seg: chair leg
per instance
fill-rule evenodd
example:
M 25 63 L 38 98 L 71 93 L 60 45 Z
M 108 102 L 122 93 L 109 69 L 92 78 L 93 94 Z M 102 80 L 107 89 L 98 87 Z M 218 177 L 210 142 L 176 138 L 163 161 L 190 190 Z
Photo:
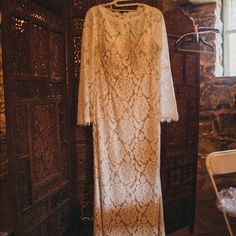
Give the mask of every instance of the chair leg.
M 224 218 L 229 232 L 230 236 L 234 236 L 232 230 L 227 216 L 225 212 L 223 211 Z

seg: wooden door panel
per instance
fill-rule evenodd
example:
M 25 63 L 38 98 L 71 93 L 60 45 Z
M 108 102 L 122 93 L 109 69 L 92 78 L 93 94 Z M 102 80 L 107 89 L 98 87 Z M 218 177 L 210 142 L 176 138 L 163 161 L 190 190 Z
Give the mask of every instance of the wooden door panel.
M 12 75 L 18 75 L 16 76 L 26 75 L 30 75 L 31 71 L 30 64 L 31 66 L 30 59 L 30 36 L 29 38 L 30 32 L 30 22 L 21 17 L 12 15 L 9 21 L 9 32 L 11 36 L 9 39 L 11 47 L 12 47 L 11 51 L 9 53 L 9 68 L 11 72 Z M 17 78 L 21 80 L 22 77 Z
M 48 43 L 49 39 L 49 33 L 47 28 L 40 25 L 41 24 L 32 23 L 32 29 L 31 27 L 32 33 L 32 49 L 31 53 L 33 61 L 33 75 L 37 77 L 41 77 L 48 76 L 49 72 L 49 60 L 48 55 L 49 47 Z
M 66 48 L 64 15 L 63 11 L 57 11 L 56 4 L 59 9 L 63 9 L 61 1 L 8 0 L 4 13 L 4 29 L 5 39 L 4 43 L 7 56 L 5 67 L 5 81 L 8 86 L 7 96 L 10 114 L 9 118 L 13 124 L 12 133 L 11 167 L 15 166 L 15 177 L 17 209 L 16 221 L 17 225 L 16 235 L 48 235 L 52 236 L 62 235 L 69 230 L 72 204 L 71 158 L 69 148 L 68 106 L 66 68 Z
M 174 11 L 166 13 L 165 16 L 168 38 L 173 78 L 180 121 L 162 125 L 162 132 L 161 159 L 162 163 L 161 170 L 164 206 L 166 229 L 167 232 L 172 232 L 182 227 L 189 225 L 192 232 L 194 225 L 195 193 L 196 183 L 197 161 L 198 130 L 199 108 L 199 53 L 181 52 L 176 49 L 175 41 L 181 36 L 186 33 L 194 31 L 193 21 L 179 9 Z M 195 43 L 189 43 L 188 49 L 198 49 L 199 45 Z M 185 25 L 184 29 L 181 24 Z
M 49 39 L 50 47 L 50 55 L 49 59 L 50 67 L 50 79 L 53 81 L 63 81 L 63 73 L 64 75 L 63 69 L 65 61 L 65 52 L 63 51 L 63 47 L 60 46 L 63 45 L 64 41 L 64 36 L 62 32 L 52 31 L 50 33 Z
M 18 183 L 18 188 L 21 194 L 20 193 L 19 199 L 20 197 L 20 202 L 19 202 L 21 210 L 23 211 L 30 207 L 32 204 L 32 197 L 31 192 L 32 190 L 30 176 L 30 163 L 29 158 L 25 158 L 18 161 L 17 171 Z
M 183 68 L 182 68 L 184 64 L 184 58 L 183 54 L 178 53 L 170 51 L 170 58 L 172 69 L 175 65 L 175 70 L 172 70 L 172 75 L 174 79 L 175 77 L 174 81 L 173 79 L 174 85 L 181 85 L 183 81 L 184 74 L 183 73 Z M 170 44 L 171 46 L 173 45 L 171 44 Z
M 185 61 L 184 63 L 185 67 L 184 70 L 186 81 L 186 85 L 198 85 L 198 70 L 197 66 L 193 67 L 193 65 L 198 65 L 198 61 L 199 59 L 197 55 L 193 55 L 189 54 L 188 56 L 188 53 L 185 57 Z
M 198 127 L 198 113 L 196 109 L 198 106 L 198 99 L 193 95 L 197 93 L 195 88 L 188 88 L 185 90 L 176 88 L 177 94 L 177 104 L 179 115 L 179 121 L 171 123 L 167 125 L 165 124 L 163 125 L 164 129 L 162 133 L 165 138 L 165 146 L 167 150 L 171 152 L 174 148 L 176 150 L 174 151 L 183 150 L 184 147 L 186 150 L 190 148 L 188 145 L 192 143 L 193 138 L 195 143 L 196 139 L 196 131 Z M 188 97 L 187 94 L 191 94 L 191 97 Z M 196 151 L 194 146 L 194 152 Z M 192 134 L 193 136 L 189 135 Z
M 57 139 L 58 135 L 57 131 L 58 131 L 56 115 L 58 114 L 56 104 L 49 103 L 47 104 L 40 104 L 34 105 L 29 107 L 30 119 L 30 125 L 31 147 L 32 151 L 31 156 L 31 174 L 33 201 L 35 202 L 41 199 L 46 195 L 55 189 L 60 186 L 60 182 L 59 149 L 59 143 Z

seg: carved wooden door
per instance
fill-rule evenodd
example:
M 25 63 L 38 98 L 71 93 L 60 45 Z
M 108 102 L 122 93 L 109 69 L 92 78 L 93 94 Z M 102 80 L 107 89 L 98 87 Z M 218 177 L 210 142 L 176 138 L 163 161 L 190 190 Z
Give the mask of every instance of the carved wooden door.
M 15 217 L 16 235 L 48 235 L 53 236 L 66 235 L 68 231 L 72 204 L 71 174 L 70 155 L 68 151 L 69 144 L 67 108 L 67 93 L 65 39 L 65 30 L 63 1 L 4 0 L 3 7 L 3 30 L 4 80 L 6 88 L 6 103 L 9 137 L 9 166 L 16 199 Z
M 171 232 L 186 226 L 190 226 L 190 231 L 194 231 L 195 200 L 198 144 L 199 108 L 199 53 L 189 52 L 181 52 L 176 49 L 175 41 L 181 36 L 187 33 L 194 31 L 194 24 L 192 20 L 189 16 L 184 14 L 182 10 L 179 9 L 165 14 L 166 28 L 167 28 L 170 58 L 179 116 L 179 121 L 162 125 L 161 152 L 161 168 L 162 188 L 164 204 L 166 231 Z M 195 43 L 189 43 L 186 49 L 199 49 L 199 45 Z

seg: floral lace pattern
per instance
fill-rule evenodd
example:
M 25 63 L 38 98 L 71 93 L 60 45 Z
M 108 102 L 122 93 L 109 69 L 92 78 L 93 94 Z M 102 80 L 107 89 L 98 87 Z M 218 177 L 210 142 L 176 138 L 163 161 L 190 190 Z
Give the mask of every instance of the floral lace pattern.
M 178 120 L 178 116 L 172 79 L 169 60 L 169 56 L 165 25 L 162 13 L 158 9 L 142 4 L 141 8 L 134 12 L 122 13 L 114 12 L 101 5 L 95 6 L 87 12 L 84 24 L 81 54 L 81 65 L 78 110 L 78 125 L 85 125 L 93 123 L 94 169 L 95 198 L 94 203 L 94 235 L 124 236 L 133 235 L 138 236 L 165 235 L 164 226 L 160 177 L 160 121 Z

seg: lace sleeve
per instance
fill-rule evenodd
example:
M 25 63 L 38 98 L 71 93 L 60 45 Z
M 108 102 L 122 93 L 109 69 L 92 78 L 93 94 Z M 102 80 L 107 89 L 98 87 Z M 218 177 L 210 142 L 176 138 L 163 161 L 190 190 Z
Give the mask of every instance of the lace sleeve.
M 81 49 L 81 53 L 80 76 L 79 88 L 78 99 L 78 103 L 77 124 L 80 125 L 90 125 L 92 122 L 92 114 L 91 89 L 91 85 L 94 78 L 94 43 L 95 39 L 94 30 L 94 22 L 91 12 L 91 8 L 87 13 L 85 17 L 83 29 Z
M 160 114 L 161 122 L 167 121 L 168 122 L 173 121 L 171 120 L 177 121 L 178 119 L 178 114 L 174 88 L 170 64 L 169 53 L 168 42 L 164 19 L 163 14 L 160 21 L 161 27 L 161 31 L 162 33 L 160 39 L 161 54 L 160 55 Z

